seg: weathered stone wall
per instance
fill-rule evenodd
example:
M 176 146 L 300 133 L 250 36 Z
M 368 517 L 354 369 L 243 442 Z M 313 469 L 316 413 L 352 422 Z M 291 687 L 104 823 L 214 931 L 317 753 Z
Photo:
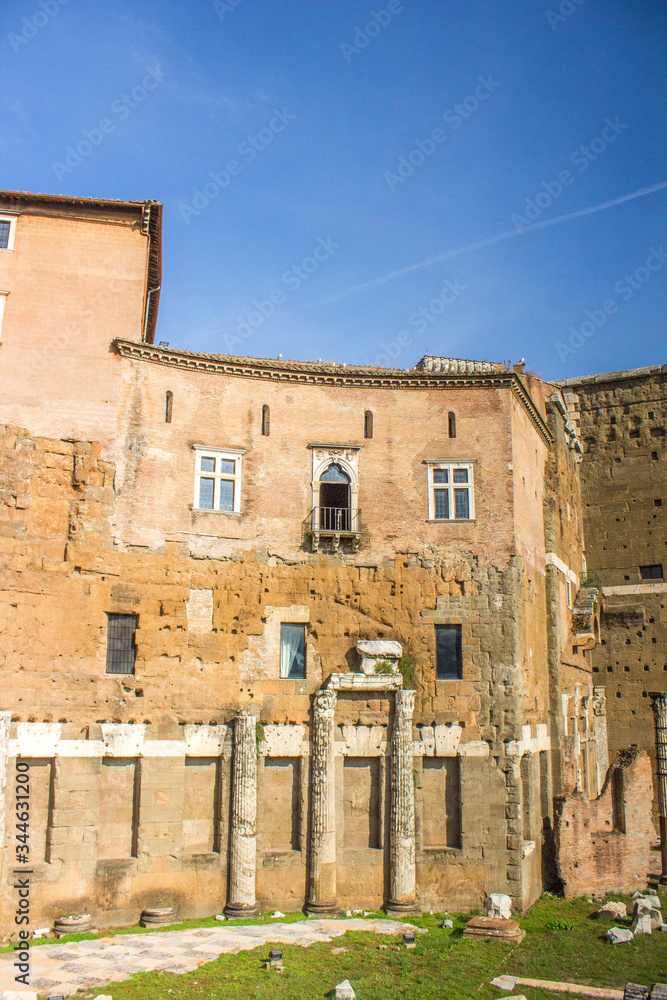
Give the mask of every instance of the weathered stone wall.
M 653 795 L 651 764 L 647 754 L 642 750 L 637 754 L 627 753 L 610 767 L 607 781 L 600 797 L 592 801 L 578 792 L 556 801 L 556 837 L 558 865 L 566 897 L 615 892 L 630 894 L 645 887 L 650 868 L 650 848 L 656 834 L 650 818 L 650 805 Z
M 656 367 L 580 379 L 563 387 L 577 408 L 584 449 L 582 473 L 588 568 L 602 586 L 601 642 L 593 651 L 594 683 L 606 686 L 610 752 L 616 752 L 634 742 L 649 753 L 655 767 L 655 739 L 654 722 L 648 692 L 667 690 L 667 584 L 664 579 L 645 581 L 640 578 L 639 566 L 659 564 L 667 571 L 667 531 L 665 527 L 667 468 L 667 389 L 666 368 Z
M 226 732 L 242 704 L 255 706 L 269 739 L 258 770 L 257 902 L 285 908 L 303 904 L 307 864 L 311 698 L 334 670 L 349 671 L 358 638 L 397 638 L 416 666 L 416 865 L 418 890 L 431 905 L 477 907 L 488 891 L 509 891 L 519 906 L 529 904 L 541 887 L 534 858 L 524 857 L 527 834 L 522 817 L 524 798 L 534 811 L 540 789 L 521 785 L 518 759 L 548 749 L 545 724 L 537 737 L 523 724 L 517 637 L 522 627 L 519 557 L 500 570 L 463 555 L 454 563 L 408 553 L 369 567 L 340 557 L 306 556 L 295 566 L 249 552 L 232 559 L 192 557 L 184 543 L 168 542 L 158 550 L 113 545 L 115 471 L 96 444 L 35 438 L 15 428 L 4 429 L 2 461 L 2 665 L 17 680 L 5 689 L 4 706 L 14 714 L 12 739 L 24 733 L 25 747 L 13 750 L 35 762 L 35 774 L 49 771 L 51 806 L 38 807 L 36 841 L 45 840 L 37 904 L 46 922 L 62 910 L 92 910 L 100 923 L 133 920 L 144 906 L 170 900 L 191 915 L 219 908 L 226 895 L 231 742 L 227 735 L 215 750 L 197 740 L 188 748 L 188 726 Z M 388 699 L 353 693 L 339 699 L 335 715 L 341 848 L 338 855 L 340 905 L 378 906 L 387 899 L 388 737 L 392 708 Z M 106 612 L 138 613 L 136 674 L 116 677 L 105 673 Z M 430 806 L 421 775 L 424 754 L 458 776 L 458 790 L 444 787 L 445 808 L 461 815 L 446 817 L 443 844 L 422 836 L 423 818 Z M 279 621 L 283 616 L 308 623 L 307 678 L 279 679 Z M 434 623 L 463 625 L 464 680 L 435 680 Z M 344 776 L 362 762 L 369 775 L 354 817 L 350 810 L 360 788 Z M 357 844 L 365 794 L 368 798 L 368 825 L 379 846 Z M 267 783 L 267 762 L 274 758 L 292 777 L 276 784 Z M 127 725 L 124 749 L 104 739 L 105 727 Z M 292 815 L 290 830 L 274 831 L 270 825 L 275 810 Z M 196 797 L 193 780 L 209 804 Z

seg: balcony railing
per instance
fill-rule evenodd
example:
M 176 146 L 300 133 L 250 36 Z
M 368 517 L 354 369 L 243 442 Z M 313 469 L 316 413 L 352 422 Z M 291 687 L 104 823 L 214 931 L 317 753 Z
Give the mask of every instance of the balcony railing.
M 313 550 L 319 548 L 320 536 L 331 537 L 333 546 L 337 548 L 341 537 L 351 538 L 356 546 L 361 534 L 361 510 L 352 508 L 316 506 L 304 521 L 304 529 L 306 536 L 311 538 Z

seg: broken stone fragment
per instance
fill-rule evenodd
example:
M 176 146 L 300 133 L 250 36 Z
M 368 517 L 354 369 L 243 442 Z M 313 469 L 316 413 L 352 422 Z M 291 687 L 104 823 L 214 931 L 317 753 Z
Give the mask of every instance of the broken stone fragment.
M 518 977 L 514 977 L 509 975 L 502 975 L 495 978 L 491 981 L 491 985 L 495 986 L 504 991 L 509 991 L 513 990 L 518 981 Z
M 653 930 L 650 912 L 646 911 L 639 911 L 631 923 L 631 932 L 636 935 L 641 934 L 651 934 Z
M 634 934 L 632 931 L 625 928 L 613 927 L 607 931 L 607 936 L 612 944 L 628 943 L 634 940 Z
M 650 996 L 650 992 L 648 988 L 640 984 L 629 983 L 626 984 L 624 989 L 623 1000 L 649 1000 Z
M 355 993 L 347 979 L 335 986 L 335 1000 L 355 1000 Z
M 490 893 L 487 905 L 487 916 L 496 918 L 507 919 L 511 918 L 512 908 L 511 896 L 501 893 Z
M 453 922 L 451 919 L 447 918 L 448 919 L 444 919 L 441 925 L 442 929 L 453 929 Z
M 627 907 L 625 903 L 618 901 L 611 901 L 602 906 L 598 913 L 598 919 L 614 922 L 620 920 L 627 919 Z

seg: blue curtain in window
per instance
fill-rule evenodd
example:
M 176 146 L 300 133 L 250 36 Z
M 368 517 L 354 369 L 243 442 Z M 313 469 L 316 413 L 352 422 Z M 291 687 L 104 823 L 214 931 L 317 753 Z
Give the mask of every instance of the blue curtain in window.
M 297 677 L 305 677 L 305 626 L 298 624 L 281 624 L 281 655 L 280 676 L 284 678 Z

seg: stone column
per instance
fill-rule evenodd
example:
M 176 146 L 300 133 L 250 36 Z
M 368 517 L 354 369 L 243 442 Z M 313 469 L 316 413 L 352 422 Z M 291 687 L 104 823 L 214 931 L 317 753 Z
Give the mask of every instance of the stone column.
M 593 687 L 593 701 L 596 769 L 597 795 L 601 792 L 609 765 L 606 707 L 606 689 L 602 687 Z
M 390 867 L 390 892 L 386 912 L 393 915 L 417 912 L 415 858 L 415 828 L 412 725 L 415 692 L 411 690 L 396 690 L 394 729 L 392 739 L 391 784 Z
M 332 915 L 338 912 L 336 893 L 336 834 L 335 811 L 334 724 L 334 717 L 337 694 L 334 689 L 322 689 L 315 693 L 312 746 L 312 767 L 311 771 L 312 807 L 310 850 L 309 896 L 306 906 L 306 913 L 313 915 Z
M 667 692 L 660 693 L 650 693 L 655 719 L 658 781 L 658 794 L 660 826 L 661 860 L 662 870 L 660 884 L 667 884 Z
M 230 917 L 254 916 L 257 912 L 255 896 L 256 866 L 257 761 L 256 715 L 244 708 L 234 721 L 234 731 L 231 791 L 231 814 L 228 871 L 228 902 L 223 911 Z

